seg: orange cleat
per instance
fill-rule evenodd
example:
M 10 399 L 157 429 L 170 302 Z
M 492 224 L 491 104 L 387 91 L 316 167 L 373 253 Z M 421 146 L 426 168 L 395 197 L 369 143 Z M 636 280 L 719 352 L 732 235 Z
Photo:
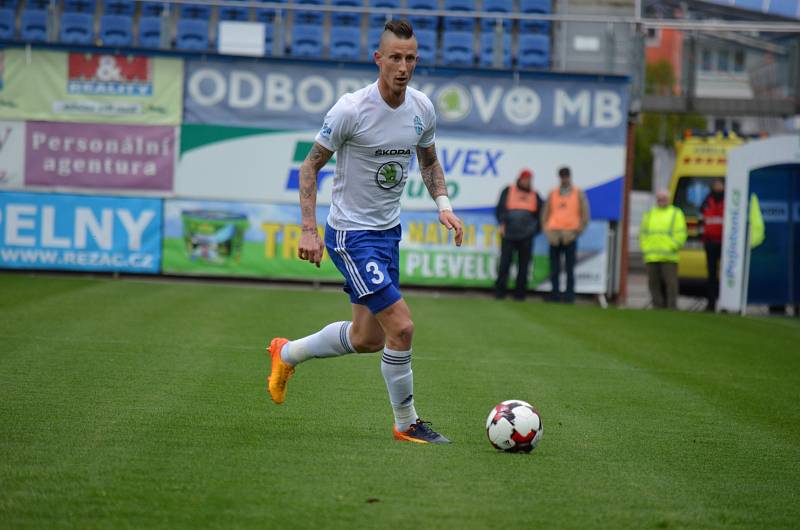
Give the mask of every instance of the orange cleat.
M 287 382 L 294 372 L 294 368 L 281 360 L 281 351 L 284 345 L 289 341 L 284 338 L 273 338 L 268 349 L 271 357 L 271 372 L 267 379 L 268 385 L 268 391 L 273 401 L 277 404 L 282 404 L 285 400 Z

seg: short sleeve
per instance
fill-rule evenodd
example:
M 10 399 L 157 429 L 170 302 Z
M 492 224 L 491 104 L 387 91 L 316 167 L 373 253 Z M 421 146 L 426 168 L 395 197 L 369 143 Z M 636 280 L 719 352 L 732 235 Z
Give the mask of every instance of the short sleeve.
M 356 121 L 356 110 L 354 106 L 343 97 L 335 104 L 327 114 L 324 120 L 322 127 L 315 137 L 315 141 L 327 149 L 333 152 L 338 151 L 341 146 L 351 137 L 355 129 Z
M 436 119 L 436 115 L 432 103 L 429 102 L 430 106 L 427 114 L 428 114 L 427 126 L 423 132 L 418 142 L 418 147 L 429 147 L 434 144 L 435 139 Z

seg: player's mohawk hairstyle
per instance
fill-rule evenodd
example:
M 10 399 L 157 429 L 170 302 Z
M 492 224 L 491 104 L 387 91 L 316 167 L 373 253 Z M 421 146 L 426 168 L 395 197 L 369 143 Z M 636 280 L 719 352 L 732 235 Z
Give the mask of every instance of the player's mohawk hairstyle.
M 411 23 L 405 19 L 393 19 L 386 22 L 384 28 L 384 32 L 388 31 L 392 33 L 397 37 L 401 39 L 409 39 L 414 35 Z

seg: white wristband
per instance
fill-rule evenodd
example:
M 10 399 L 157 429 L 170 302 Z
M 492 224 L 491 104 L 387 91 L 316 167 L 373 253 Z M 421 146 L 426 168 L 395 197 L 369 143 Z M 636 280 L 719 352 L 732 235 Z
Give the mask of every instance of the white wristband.
M 435 201 L 439 211 L 452 211 L 453 209 L 449 200 L 448 196 L 444 195 L 441 195 L 437 197 L 436 196 Z

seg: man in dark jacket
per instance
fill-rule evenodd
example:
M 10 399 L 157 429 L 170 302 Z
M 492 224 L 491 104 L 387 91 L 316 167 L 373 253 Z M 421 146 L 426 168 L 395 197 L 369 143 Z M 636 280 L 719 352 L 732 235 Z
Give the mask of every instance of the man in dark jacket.
M 506 295 L 508 277 L 513 254 L 517 253 L 518 269 L 514 295 L 515 300 L 524 300 L 527 292 L 528 274 L 532 250 L 533 239 L 540 229 L 540 213 L 543 201 L 533 187 L 533 172 L 528 169 L 522 169 L 515 183 L 505 188 L 499 198 L 495 213 L 499 227 L 499 232 L 502 238 L 501 255 L 495 287 L 495 297 L 502 300 Z

